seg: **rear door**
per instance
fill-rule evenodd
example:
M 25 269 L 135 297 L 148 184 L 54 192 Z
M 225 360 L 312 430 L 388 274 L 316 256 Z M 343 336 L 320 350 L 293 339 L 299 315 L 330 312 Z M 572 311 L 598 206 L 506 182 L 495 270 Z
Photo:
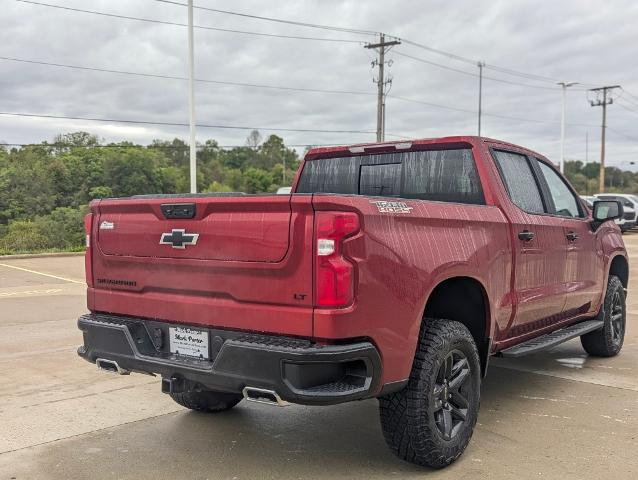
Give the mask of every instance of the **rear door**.
M 562 317 L 565 304 L 566 281 L 565 270 L 567 258 L 564 219 L 549 215 L 550 208 L 543 197 L 539 183 L 535 173 L 532 159 L 521 153 L 502 150 L 493 150 L 493 156 L 504 184 L 515 207 L 508 212 L 512 227 L 515 270 L 514 277 L 514 289 L 516 297 L 516 314 L 507 336 L 514 337 L 525 334 L 549 325 Z
M 567 247 L 567 253 L 565 274 L 566 290 L 565 316 L 575 316 L 590 312 L 602 292 L 603 284 L 603 256 L 597 254 L 596 234 L 592 229 L 588 216 L 578 201 L 577 196 L 555 169 L 544 161 L 539 159 L 537 164 L 547 187 L 547 193 L 550 198 L 553 214 L 562 219 Z

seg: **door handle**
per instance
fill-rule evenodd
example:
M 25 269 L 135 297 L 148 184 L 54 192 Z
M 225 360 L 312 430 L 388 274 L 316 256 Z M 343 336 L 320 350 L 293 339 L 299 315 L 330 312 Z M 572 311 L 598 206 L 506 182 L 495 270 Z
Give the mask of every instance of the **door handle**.
M 529 242 L 530 241 L 534 238 L 535 234 L 534 233 L 527 230 L 525 230 L 518 233 L 518 238 L 523 241 L 525 242 Z
M 576 241 L 579 237 L 578 234 L 572 231 L 571 231 L 566 234 L 566 238 L 570 241 L 572 242 Z

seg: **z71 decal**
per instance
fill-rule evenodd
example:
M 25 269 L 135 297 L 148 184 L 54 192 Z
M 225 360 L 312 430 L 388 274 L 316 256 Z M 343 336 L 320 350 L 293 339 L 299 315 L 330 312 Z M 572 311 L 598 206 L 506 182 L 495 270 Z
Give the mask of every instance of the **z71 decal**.
M 413 207 L 408 206 L 405 202 L 387 201 L 372 201 L 370 202 L 376 205 L 380 213 L 389 213 L 410 214 Z

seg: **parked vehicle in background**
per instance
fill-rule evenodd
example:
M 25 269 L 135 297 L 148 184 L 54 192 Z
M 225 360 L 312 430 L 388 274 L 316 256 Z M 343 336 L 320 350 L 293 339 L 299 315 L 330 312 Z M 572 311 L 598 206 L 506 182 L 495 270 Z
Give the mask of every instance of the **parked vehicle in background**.
M 623 232 L 627 231 L 635 227 L 638 222 L 638 200 L 635 196 L 627 194 L 596 194 L 595 197 L 601 200 L 614 200 L 622 202 L 624 212 L 623 217 L 617 222 Z
M 623 207 L 624 212 L 622 218 L 618 218 L 614 221 L 619 227 L 623 233 L 629 230 L 635 226 L 635 222 L 630 220 L 635 218 L 637 216 L 633 208 L 627 207 Z M 594 209 L 593 208 L 594 202 L 599 199 L 595 196 L 582 196 L 580 197 L 590 210 Z
M 593 209 L 593 204 L 595 200 L 596 202 L 596 197 L 583 195 L 583 196 L 579 197 L 586 203 L 587 206 L 590 210 Z
M 280 187 L 276 192 L 276 194 L 290 194 L 292 189 L 292 187 Z
M 625 293 L 630 272 L 622 236 L 612 220 L 623 216 L 620 202 L 595 200 L 591 213 L 548 159 L 520 146 L 480 137 L 452 137 L 393 143 L 317 148 L 308 151 L 292 186 L 293 195 L 147 196 L 93 201 L 86 219 L 88 304 L 90 312 L 77 321 L 85 339 L 77 353 L 103 370 L 123 374 L 138 372 L 160 374 L 162 390 L 184 407 L 205 412 L 227 411 L 243 399 L 276 405 L 294 404 L 327 405 L 377 396 L 384 439 L 394 453 L 404 460 L 433 467 L 444 467 L 460 456 L 468 444 L 477 420 L 481 383 L 491 355 L 519 357 L 579 336 L 588 354 L 607 357 L 620 353 L 625 333 Z

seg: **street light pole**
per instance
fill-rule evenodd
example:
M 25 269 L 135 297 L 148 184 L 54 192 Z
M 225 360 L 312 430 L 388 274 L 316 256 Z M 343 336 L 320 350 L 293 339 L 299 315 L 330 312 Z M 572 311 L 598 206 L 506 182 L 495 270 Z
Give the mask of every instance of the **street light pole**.
M 189 79 L 189 110 L 190 116 L 189 120 L 190 132 L 190 189 L 191 193 L 197 193 L 196 170 L 196 134 L 195 125 L 196 121 L 195 112 L 194 83 L 194 44 L 193 21 L 193 0 L 188 0 L 188 57 Z
M 560 82 L 557 84 L 562 86 L 562 102 L 561 125 L 560 155 L 560 172 L 564 174 L 564 165 L 565 161 L 564 156 L 565 130 L 566 108 L 566 94 L 567 88 L 577 84 L 577 82 Z

